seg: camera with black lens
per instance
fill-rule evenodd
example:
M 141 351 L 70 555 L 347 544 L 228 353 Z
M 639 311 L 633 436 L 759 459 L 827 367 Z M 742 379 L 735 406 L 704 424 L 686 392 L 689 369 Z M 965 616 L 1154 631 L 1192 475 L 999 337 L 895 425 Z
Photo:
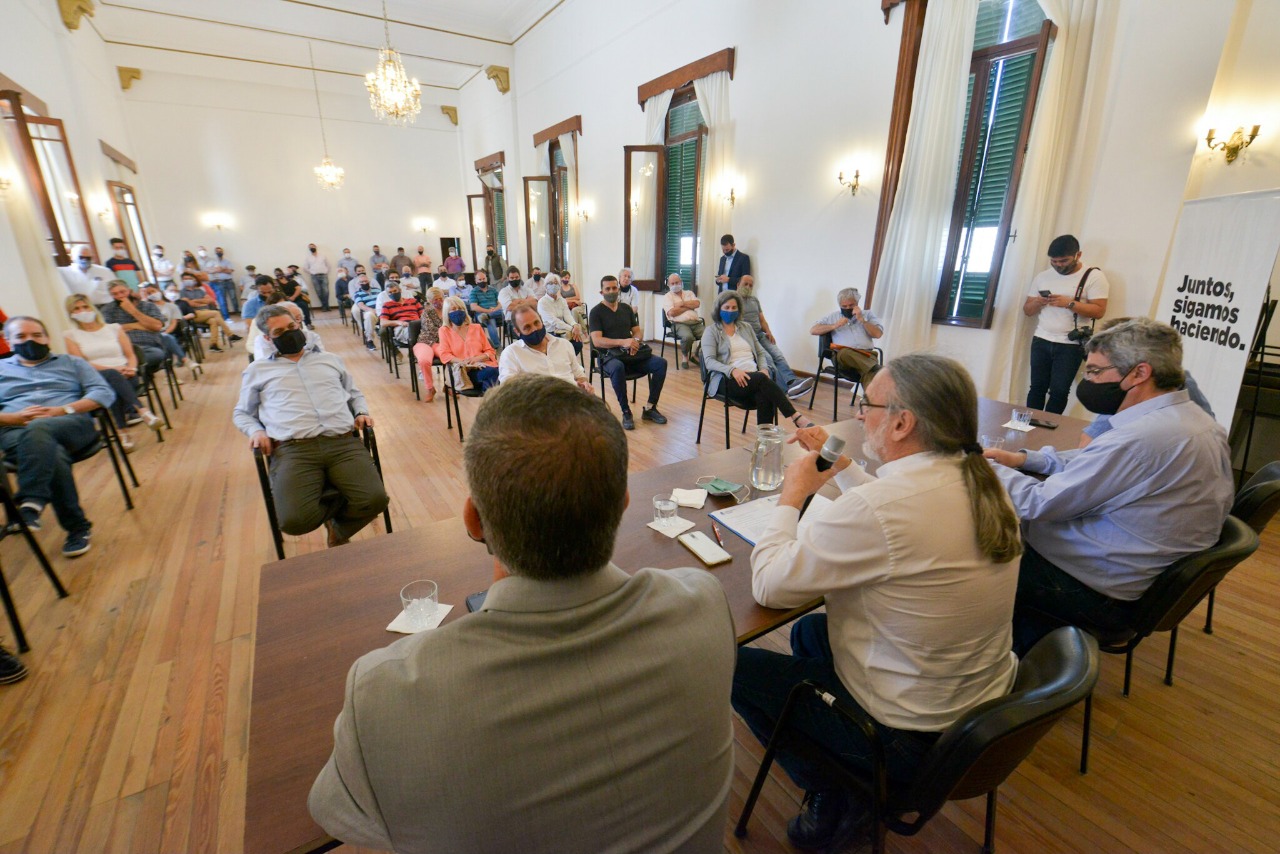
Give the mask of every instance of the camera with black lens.
M 1093 333 L 1093 329 L 1088 327 L 1076 327 L 1067 333 L 1068 340 L 1084 346 L 1088 341 Z

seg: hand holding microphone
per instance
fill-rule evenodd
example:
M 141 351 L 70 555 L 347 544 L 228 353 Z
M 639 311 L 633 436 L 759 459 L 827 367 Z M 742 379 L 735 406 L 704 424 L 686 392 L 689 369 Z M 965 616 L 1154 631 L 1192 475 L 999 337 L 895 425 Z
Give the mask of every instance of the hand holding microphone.
M 846 444 L 844 439 L 834 436 L 829 436 L 818 453 L 818 457 L 815 463 L 818 472 L 824 472 L 830 470 L 839 460 Z M 804 500 L 800 511 L 802 516 L 807 509 L 813 498 L 813 494 L 809 494 Z

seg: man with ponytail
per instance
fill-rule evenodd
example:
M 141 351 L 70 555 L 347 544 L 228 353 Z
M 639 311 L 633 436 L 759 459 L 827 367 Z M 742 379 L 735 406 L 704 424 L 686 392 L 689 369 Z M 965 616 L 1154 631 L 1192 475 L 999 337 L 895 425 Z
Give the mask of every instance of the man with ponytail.
M 827 432 L 818 426 L 799 430 L 793 438 L 811 453 L 789 466 L 773 520 L 751 556 L 755 599 L 766 607 L 795 608 L 823 595 L 828 613 L 805 616 L 792 627 L 790 656 L 760 649 L 740 648 L 732 696 L 734 707 L 762 742 L 767 741 L 794 684 L 814 679 L 846 703 L 858 705 L 875 720 L 892 779 L 909 779 L 936 736 L 972 706 L 1008 693 L 1016 677 L 1017 660 L 1012 651 L 1011 623 L 1021 547 L 1017 516 L 977 441 L 977 396 L 973 382 L 959 362 L 933 355 L 913 354 L 894 359 L 874 377 L 857 403 L 865 432 L 864 455 L 882 463 L 874 477 L 843 456 L 825 472 L 816 463 Z M 803 849 L 843 845 L 870 817 L 870 807 L 797 755 L 781 753 L 778 760 L 806 794 L 803 810 L 788 826 L 790 842 Z M 806 734 L 851 765 L 870 769 L 871 747 L 860 730 L 835 713 L 813 711 L 799 722 Z M 832 478 L 843 492 L 833 503 L 813 510 L 803 531 L 797 528 L 804 501 Z

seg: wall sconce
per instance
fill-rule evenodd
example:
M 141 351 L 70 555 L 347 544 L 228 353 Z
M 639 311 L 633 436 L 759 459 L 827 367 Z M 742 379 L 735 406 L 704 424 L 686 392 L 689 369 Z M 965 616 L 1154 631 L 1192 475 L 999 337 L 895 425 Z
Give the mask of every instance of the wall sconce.
M 12 178 L 7 175 L 0 174 L 0 197 L 4 196 L 13 184 Z
M 594 212 L 594 208 L 591 202 L 584 200 L 579 203 L 576 214 L 579 219 L 585 223 L 588 222 L 591 216 Z
M 732 209 L 736 203 L 736 196 L 734 187 L 730 186 L 727 193 L 722 193 L 721 197 L 722 201 L 726 201 Z
M 80 202 L 80 196 L 74 192 L 69 191 L 64 194 L 69 203 L 74 207 L 78 207 Z
M 854 179 L 850 182 L 845 180 L 841 171 L 838 176 L 838 181 L 841 186 L 849 188 L 851 195 L 856 195 L 860 185 L 860 170 L 855 170 Z
M 1221 149 L 1225 151 L 1225 159 L 1228 164 L 1233 162 L 1245 148 L 1249 146 L 1259 134 L 1260 125 L 1253 125 L 1247 140 L 1244 136 L 1244 127 L 1238 127 L 1226 142 L 1219 141 L 1215 143 L 1215 129 L 1209 129 L 1205 142 L 1210 150 Z
M 426 232 L 435 230 L 435 225 L 434 221 L 428 218 L 415 218 L 412 223 L 413 228 L 422 232 L 424 236 L 428 233 Z
M 225 213 L 215 212 L 210 212 L 201 216 L 201 224 L 205 227 L 215 227 L 220 233 L 224 228 L 230 228 L 233 224 L 231 217 Z

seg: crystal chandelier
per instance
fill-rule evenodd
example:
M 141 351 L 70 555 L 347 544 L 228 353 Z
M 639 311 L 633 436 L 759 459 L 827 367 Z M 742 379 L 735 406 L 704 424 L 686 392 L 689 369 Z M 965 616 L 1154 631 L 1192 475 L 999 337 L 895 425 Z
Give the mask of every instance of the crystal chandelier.
M 385 0 L 383 0 L 385 47 L 379 50 L 379 58 L 375 70 L 366 75 L 366 85 L 370 98 L 370 106 L 379 119 L 386 119 L 402 125 L 414 120 L 421 109 L 421 96 L 420 85 L 416 78 L 409 78 L 397 52 L 392 48 L 389 35 L 389 24 Z
M 323 189 L 327 190 L 340 188 L 345 178 L 345 170 L 341 167 L 335 165 L 328 155 L 327 146 L 327 139 L 325 133 L 313 53 L 310 42 L 308 42 L 308 48 L 319 120 L 324 154 L 321 164 L 313 169 L 318 182 Z

